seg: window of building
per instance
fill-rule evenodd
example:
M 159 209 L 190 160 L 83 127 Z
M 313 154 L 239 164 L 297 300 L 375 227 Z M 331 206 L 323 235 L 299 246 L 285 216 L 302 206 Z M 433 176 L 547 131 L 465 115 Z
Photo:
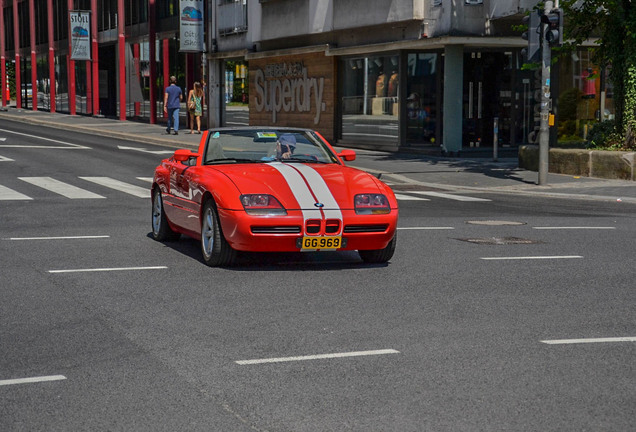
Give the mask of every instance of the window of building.
M 386 55 L 384 56 L 358 57 L 342 60 L 341 67 L 343 74 L 341 97 L 342 125 L 342 139 L 347 140 L 357 140 L 363 142 L 380 142 L 397 145 L 398 133 L 399 101 L 399 55 Z

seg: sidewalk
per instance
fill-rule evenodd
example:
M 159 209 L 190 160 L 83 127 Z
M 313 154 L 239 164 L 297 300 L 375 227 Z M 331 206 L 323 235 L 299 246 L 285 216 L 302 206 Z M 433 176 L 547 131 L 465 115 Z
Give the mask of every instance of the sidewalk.
M 393 153 L 356 149 L 358 157 L 350 165 L 381 176 L 382 180 L 390 182 L 396 190 L 432 189 L 461 192 L 490 192 L 523 194 L 632 203 L 636 203 L 636 183 L 632 181 L 612 180 L 553 174 L 548 174 L 548 185 L 537 186 L 538 173 L 518 168 L 518 158 L 499 158 L 496 163 L 490 158 L 449 158 L 407 153 Z M 116 138 L 140 144 L 151 144 L 174 148 L 197 148 L 201 136 L 196 134 L 190 135 L 188 128 L 182 128 L 177 135 L 165 135 L 165 125 L 82 116 L 9 108 L 0 112 L 0 128 L 3 121 L 19 122 Z

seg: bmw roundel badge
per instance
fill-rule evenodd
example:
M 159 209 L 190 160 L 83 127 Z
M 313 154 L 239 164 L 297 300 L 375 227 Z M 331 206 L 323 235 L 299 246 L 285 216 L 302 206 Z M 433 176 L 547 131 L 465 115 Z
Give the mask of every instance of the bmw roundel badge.
M 318 208 L 322 208 L 325 206 L 323 205 L 325 204 L 321 203 L 318 202 L 313 205 Z

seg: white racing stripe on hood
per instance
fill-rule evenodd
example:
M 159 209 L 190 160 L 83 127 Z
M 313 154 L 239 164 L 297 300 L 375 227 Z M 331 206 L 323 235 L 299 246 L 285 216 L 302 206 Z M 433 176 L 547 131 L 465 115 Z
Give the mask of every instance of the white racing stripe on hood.
M 304 220 L 313 219 L 322 219 L 322 215 L 320 210 L 314 206 L 316 202 L 311 192 L 302 176 L 292 167 L 286 164 L 278 162 L 274 162 L 269 164 L 271 166 L 280 172 L 290 188 L 302 211 Z
M 342 220 L 342 214 L 338 204 L 321 175 L 311 167 L 303 164 L 295 164 L 294 168 L 298 169 L 308 182 L 319 202 L 324 205 L 323 210 L 326 218 Z

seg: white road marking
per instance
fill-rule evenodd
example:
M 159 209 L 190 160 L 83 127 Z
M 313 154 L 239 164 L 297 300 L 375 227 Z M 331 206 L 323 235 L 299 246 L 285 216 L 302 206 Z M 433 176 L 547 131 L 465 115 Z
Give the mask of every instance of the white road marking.
M 570 256 L 530 256 L 508 257 L 482 257 L 479 259 L 486 260 L 536 260 L 559 259 L 577 259 L 582 258 L 584 256 L 572 255 Z
M 4 142 L 5 140 L 6 142 L 6 137 L 2 137 L 1 139 L 0 137 L 0 141 Z
M 153 181 L 153 177 L 135 177 L 138 179 L 142 181 L 148 182 L 152 182 Z
M 150 270 L 167 269 L 167 266 L 150 266 L 146 267 L 131 267 L 109 268 L 99 268 L 77 269 L 50 270 L 47 272 L 56 274 L 61 273 L 67 273 L 90 272 L 97 272 L 120 271 Z
M 159 155 L 160 154 L 172 154 L 175 152 L 172 150 L 159 150 L 155 151 L 151 150 L 146 150 L 145 148 L 141 148 L 124 146 L 119 146 L 117 147 L 121 150 L 130 150 Z
M 34 199 L 30 197 L 8 188 L 4 186 L 0 185 L 0 200 L 31 200 Z
M 576 339 L 548 340 L 539 341 L 546 344 L 573 344 L 596 343 L 601 343 L 624 342 L 636 342 L 636 337 L 612 337 L 608 338 L 598 338 Z
M 479 198 L 445 193 L 429 191 L 409 191 L 409 193 L 413 193 L 428 196 L 444 198 L 452 200 L 468 202 L 487 202 L 492 201 L 489 199 Z
M 314 355 L 290 357 L 272 358 L 265 359 L 243 360 L 234 362 L 241 365 L 247 365 L 271 363 L 301 361 L 323 359 L 328 359 L 350 357 L 365 356 L 391 354 L 396 354 L 400 352 L 393 349 L 386 349 L 382 350 L 363 351 L 339 353 Z
M 63 144 L 63 147 L 57 146 L 53 146 L 23 145 L 0 145 L 0 147 L 9 148 L 31 148 L 54 149 L 90 149 L 90 147 L 83 146 L 66 142 L 38 136 L 29 134 L 22 133 L 1 129 L 0 128 L 0 132 L 7 132 L 7 133 L 35 138 L 40 140 Z
M 63 380 L 68 379 L 62 375 L 53 375 L 51 376 L 45 376 L 26 378 L 16 379 L 0 380 L 0 386 L 13 385 L 20 384 L 35 383 L 53 381 Z
M 430 199 L 418 197 L 416 197 L 408 195 L 396 193 L 395 195 L 396 199 L 404 201 L 430 201 Z
M 7 162 L 14 161 L 13 159 L 6 157 L 0 155 L 0 162 Z
M 396 229 L 401 230 L 454 230 L 454 227 L 399 227 Z
M 533 227 L 533 229 L 540 230 L 612 230 L 616 228 L 614 227 L 595 227 L 591 226 L 587 227 L 583 226 L 564 226 L 560 227 L 556 226 L 553 227 L 547 226 L 543 227 Z
M 18 237 L 4 238 L 3 240 L 19 241 L 38 240 L 62 240 L 85 239 L 91 239 L 110 238 L 110 235 L 96 235 L 90 236 L 62 236 L 40 237 Z
M 143 198 L 150 198 L 150 191 L 148 188 L 144 188 L 107 177 L 79 177 L 82 179 L 113 189 L 135 196 Z
M 17 177 L 21 180 L 71 199 L 103 199 L 105 197 L 69 184 L 54 179 L 50 177 Z

